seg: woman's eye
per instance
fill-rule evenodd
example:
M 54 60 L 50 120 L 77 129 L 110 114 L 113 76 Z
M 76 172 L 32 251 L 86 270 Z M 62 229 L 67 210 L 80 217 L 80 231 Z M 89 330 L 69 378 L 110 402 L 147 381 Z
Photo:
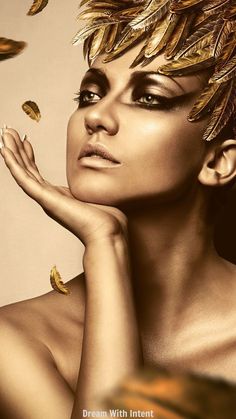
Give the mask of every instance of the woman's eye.
M 76 97 L 75 100 L 79 104 L 79 108 L 90 104 L 92 103 L 96 103 L 102 98 L 98 94 L 88 90 L 83 90 L 79 92 Z
M 144 94 L 136 96 L 134 99 L 137 104 L 142 107 L 152 109 L 156 109 L 165 110 L 169 109 L 174 106 L 174 101 L 173 99 L 162 96 L 149 93 Z

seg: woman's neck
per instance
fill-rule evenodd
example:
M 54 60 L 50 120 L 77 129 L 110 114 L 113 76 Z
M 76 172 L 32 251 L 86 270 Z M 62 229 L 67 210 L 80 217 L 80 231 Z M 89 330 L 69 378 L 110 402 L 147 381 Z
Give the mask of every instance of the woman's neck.
M 164 310 L 166 316 L 176 316 L 181 306 L 186 305 L 191 301 L 191 295 L 196 294 L 201 287 L 205 287 L 207 282 L 211 280 L 213 272 L 221 262 L 214 248 L 212 238 L 212 228 L 207 222 L 206 209 L 200 196 L 191 197 L 166 205 L 147 205 L 144 209 L 127 212 L 129 222 L 130 254 L 133 275 L 134 289 L 138 309 L 142 318 L 151 310 L 151 301 L 155 305 L 159 304 L 159 311 Z

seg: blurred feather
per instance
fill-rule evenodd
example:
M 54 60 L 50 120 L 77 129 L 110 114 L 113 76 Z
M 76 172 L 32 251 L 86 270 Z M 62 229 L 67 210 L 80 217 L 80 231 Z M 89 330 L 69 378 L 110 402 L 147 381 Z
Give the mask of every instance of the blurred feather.
M 225 87 L 224 85 L 216 83 L 212 83 L 214 84 L 207 85 L 198 98 L 195 103 L 189 114 L 188 119 L 191 122 L 199 119 L 203 117 L 210 111 L 211 111 L 215 104 Z
M 37 122 L 39 122 L 41 118 L 41 116 L 39 108 L 37 104 L 33 101 L 30 100 L 23 103 L 22 108 L 24 111 L 29 117 Z
M 211 66 L 214 62 L 214 58 L 210 55 L 209 50 L 205 52 L 201 52 L 200 54 L 195 52 L 189 56 L 185 57 L 181 57 L 177 60 L 174 60 L 170 63 L 164 65 L 158 68 L 158 73 L 166 75 L 175 76 L 182 76 L 186 75 L 202 70 Z
M 218 379 L 202 375 L 178 371 L 173 371 L 158 367 L 153 367 L 148 369 L 144 368 L 132 376 L 127 378 L 113 394 L 107 400 L 106 405 L 110 408 L 123 409 L 128 412 L 137 411 L 153 411 L 154 417 L 165 419 L 232 419 L 232 413 L 236 408 L 236 388 L 235 384 Z
M 48 2 L 48 0 L 34 0 L 34 1 L 32 5 L 27 14 L 28 15 L 32 16 L 35 15 L 40 12 L 47 6 Z
M 173 58 L 182 46 L 188 36 L 189 30 L 191 27 L 194 16 L 192 15 L 174 15 L 180 19 L 176 20 L 177 24 L 173 33 L 168 43 L 165 51 L 165 55 L 166 59 L 170 59 Z
M 170 1 L 171 0 L 151 0 L 148 4 L 147 6 L 142 13 L 132 20 L 129 24 L 132 28 L 136 30 L 144 28 L 156 22 L 162 18 L 167 12 L 169 7 Z
M 188 56 L 195 52 L 204 50 L 205 47 L 210 45 L 212 38 L 212 31 L 214 27 L 214 22 L 210 22 L 205 25 L 192 34 L 187 40 L 183 46 L 183 47 L 178 53 L 176 56 L 177 59 L 184 56 Z
M 205 131 L 202 139 L 208 141 L 212 141 L 221 131 L 225 126 L 229 120 L 234 110 L 235 90 L 233 81 L 231 81 L 228 87 L 226 92 L 223 96 L 219 104 L 215 108 L 212 115 L 207 127 L 206 131 Z
M 236 54 L 232 59 L 228 61 L 226 65 L 221 68 L 220 70 L 215 72 L 210 79 L 209 82 L 210 83 L 214 82 L 221 83 L 225 82 L 235 77 L 236 73 Z
M 26 42 L 21 41 L 17 41 L 10 39 L 2 37 L 0 37 L 0 61 L 12 58 L 21 53 L 26 46 L 27 46 Z

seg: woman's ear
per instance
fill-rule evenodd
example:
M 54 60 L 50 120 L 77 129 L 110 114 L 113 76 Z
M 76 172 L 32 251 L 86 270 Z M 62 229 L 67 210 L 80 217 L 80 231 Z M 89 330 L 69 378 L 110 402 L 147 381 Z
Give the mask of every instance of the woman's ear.
M 209 186 L 222 186 L 228 184 L 236 175 L 236 140 L 232 139 L 229 139 L 214 147 L 206 154 L 202 168 L 198 176 L 198 180 L 203 184 Z

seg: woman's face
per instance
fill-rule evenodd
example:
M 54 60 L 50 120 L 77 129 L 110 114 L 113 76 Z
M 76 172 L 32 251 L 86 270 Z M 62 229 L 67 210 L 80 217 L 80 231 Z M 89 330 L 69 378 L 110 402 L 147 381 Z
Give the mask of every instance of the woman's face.
M 69 186 L 73 195 L 82 201 L 118 206 L 134 202 L 147 200 L 168 201 L 190 191 L 198 182 L 197 178 L 203 162 L 205 147 L 202 136 L 207 124 L 207 120 L 191 123 L 187 121 L 187 116 L 204 85 L 204 78 L 196 75 L 172 78 L 157 74 L 156 69 L 166 62 L 163 56 L 158 57 L 145 67 L 128 68 L 141 48 L 137 46 L 119 58 L 109 63 L 104 64 L 100 55 L 82 79 L 78 109 L 71 116 L 68 127 L 67 164 L 67 174 Z M 116 163 L 92 154 L 97 152 L 97 146 L 111 154 L 117 162 Z

